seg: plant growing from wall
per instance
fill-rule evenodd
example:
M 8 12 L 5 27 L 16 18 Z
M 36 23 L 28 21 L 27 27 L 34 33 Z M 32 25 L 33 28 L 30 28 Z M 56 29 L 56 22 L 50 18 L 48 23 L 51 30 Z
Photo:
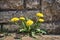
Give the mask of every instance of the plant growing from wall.
M 43 13 L 39 13 L 41 12 L 37 13 L 36 14 L 37 19 L 35 23 L 32 19 L 30 19 L 27 17 L 25 17 L 21 16 L 20 18 L 16 17 L 12 18 L 11 21 L 12 22 L 19 26 L 20 28 L 19 27 L 18 32 L 23 33 L 24 33 L 29 36 L 35 38 L 35 35 L 37 35 L 45 33 L 46 35 L 46 32 L 45 31 L 40 29 L 40 25 L 43 21 L 44 22 L 43 16 L 44 17 Z

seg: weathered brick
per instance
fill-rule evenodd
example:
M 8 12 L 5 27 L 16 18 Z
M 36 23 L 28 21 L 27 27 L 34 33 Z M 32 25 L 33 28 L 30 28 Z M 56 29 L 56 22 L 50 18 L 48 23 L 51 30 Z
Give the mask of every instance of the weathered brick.
M 39 10 L 34 11 L 32 10 L 30 11 L 26 11 L 26 12 L 25 16 L 31 18 L 35 17 L 36 15 L 37 12 L 38 14 Z
M 31 9 L 35 9 L 33 8 L 38 9 L 40 8 L 40 0 L 27 0 L 26 3 L 26 8 Z
M 3 25 L 3 31 L 7 30 L 5 31 L 7 32 L 8 31 L 12 32 L 16 31 L 15 32 L 17 31 L 19 27 L 16 25 L 12 25 L 14 24 L 10 25 Z
M 60 3 L 55 0 L 43 0 L 42 3 L 42 11 L 45 15 L 46 22 L 47 21 L 59 21 L 60 19 L 60 15 L 59 17 L 60 13 Z M 51 1 L 52 1 L 52 2 L 51 3 Z
M 60 3 L 60 0 L 56 0 L 56 1 Z
M 40 28 L 46 30 L 48 32 L 46 33 L 55 34 L 60 34 L 60 30 L 59 32 L 60 28 L 60 22 L 53 22 L 51 23 L 42 23 L 40 26 Z
M 10 21 L 10 19 L 14 17 L 18 17 L 23 16 L 31 18 L 35 16 L 36 13 L 40 11 L 38 10 L 34 11 L 18 11 L 16 14 L 16 11 L 6 11 L 0 12 L 0 22 L 6 22 Z
M 23 9 L 24 8 L 23 5 L 24 0 L 0 0 L 0 9 Z

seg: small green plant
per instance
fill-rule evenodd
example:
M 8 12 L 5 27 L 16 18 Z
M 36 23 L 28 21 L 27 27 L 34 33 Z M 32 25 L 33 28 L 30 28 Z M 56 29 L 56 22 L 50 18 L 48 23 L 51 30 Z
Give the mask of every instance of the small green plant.
M 20 18 L 16 17 L 12 18 L 11 21 L 12 22 L 19 26 L 21 28 L 18 29 L 20 33 L 24 33 L 29 36 L 35 38 L 35 35 L 37 35 L 45 33 L 46 35 L 46 32 L 40 29 L 40 25 L 43 21 L 44 22 L 43 16 L 44 17 L 43 13 L 36 13 L 36 14 L 37 19 L 35 23 L 32 19 L 30 19 L 27 17 L 25 17 L 21 16 Z

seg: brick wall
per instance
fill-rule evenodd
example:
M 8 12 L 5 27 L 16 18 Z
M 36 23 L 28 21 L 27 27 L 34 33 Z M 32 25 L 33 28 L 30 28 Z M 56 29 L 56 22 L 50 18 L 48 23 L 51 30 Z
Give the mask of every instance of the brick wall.
M 36 13 L 41 11 L 42 13 L 43 11 L 45 22 L 41 24 L 41 28 L 44 29 L 46 29 L 48 33 L 53 34 L 60 34 L 60 30 L 59 32 L 60 28 L 60 1 L 58 0 L 26 0 L 28 1 L 24 0 L 0 0 L 0 23 L 4 23 L 9 21 L 10 19 L 10 18 L 18 16 L 17 17 L 23 16 L 21 15 L 26 16 L 32 18 L 36 17 L 35 16 L 35 12 Z M 4 24 L 3 27 L 4 29 L 8 29 L 10 31 L 15 31 L 20 27 L 15 26 L 17 25 L 11 24 Z

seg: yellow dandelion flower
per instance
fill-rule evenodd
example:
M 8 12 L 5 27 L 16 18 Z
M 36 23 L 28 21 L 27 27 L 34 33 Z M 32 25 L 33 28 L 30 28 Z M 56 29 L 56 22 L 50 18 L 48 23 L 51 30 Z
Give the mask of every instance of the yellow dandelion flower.
M 16 22 L 19 21 L 19 18 L 15 17 L 11 19 L 12 22 Z
M 26 23 L 27 26 L 31 26 L 33 23 L 33 21 L 32 20 L 28 20 Z
M 39 19 L 38 21 L 40 22 L 44 22 L 44 19 Z
M 41 17 L 43 17 L 43 13 L 37 13 L 36 16 Z
M 25 20 L 25 18 L 24 17 L 20 17 L 20 20 Z

